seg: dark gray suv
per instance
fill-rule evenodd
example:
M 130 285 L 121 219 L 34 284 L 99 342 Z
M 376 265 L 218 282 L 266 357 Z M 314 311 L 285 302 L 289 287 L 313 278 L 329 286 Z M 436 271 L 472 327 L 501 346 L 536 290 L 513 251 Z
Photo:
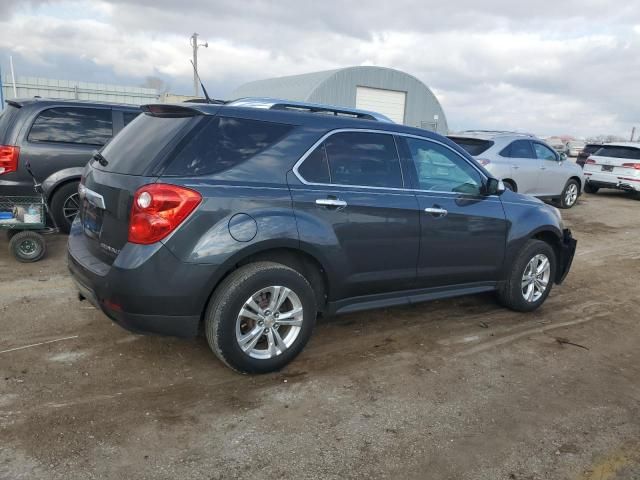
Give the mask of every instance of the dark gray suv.
M 272 100 L 245 101 L 222 105 L 150 105 L 87 165 L 80 188 L 82 207 L 69 235 L 69 267 L 81 294 L 121 326 L 132 330 L 190 337 L 203 330 L 213 351 L 224 363 L 241 372 L 268 372 L 281 368 L 298 354 L 309 339 L 318 314 L 328 315 L 495 290 L 502 304 L 519 311 L 532 311 L 544 302 L 554 283 L 561 283 L 570 268 L 576 245 L 555 207 L 505 189 L 455 143 L 435 133 L 394 124 L 372 113 Z
M 28 162 L 37 180 L 41 183 L 52 214 L 61 231 L 67 233 L 78 210 L 77 190 L 82 172 L 93 151 L 102 147 L 117 133 L 141 112 L 137 106 L 84 101 L 76 101 L 33 98 L 7 101 L 0 117 L 0 196 L 24 196 L 33 195 L 33 181 L 26 168 Z

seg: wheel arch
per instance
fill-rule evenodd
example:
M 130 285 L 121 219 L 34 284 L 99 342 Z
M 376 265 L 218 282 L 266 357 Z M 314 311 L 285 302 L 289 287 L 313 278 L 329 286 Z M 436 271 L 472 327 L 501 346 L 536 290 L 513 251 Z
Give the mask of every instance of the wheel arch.
M 507 177 L 502 179 L 503 182 L 506 182 L 510 184 L 514 187 L 513 191 L 516 192 L 518 191 L 518 186 L 516 181 L 511 178 Z
M 314 291 L 319 312 L 323 312 L 327 304 L 329 293 L 329 273 L 324 262 L 307 249 L 299 245 L 295 246 L 287 244 L 275 245 L 268 243 L 261 248 L 239 252 L 220 267 L 221 274 L 217 274 L 211 283 L 207 286 L 206 298 L 202 306 L 201 317 L 201 324 L 204 320 L 204 314 L 211 298 L 218 287 L 232 272 L 245 265 L 260 261 L 270 261 L 286 265 L 301 273 L 309 282 Z
M 582 192 L 583 184 L 584 183 L 582 179 L 581 179 L 577 176 L 574 175 L 569 178 L 569 180 L 575 180 L 578 184 L 579 188 L 579 192 Z
M 47 202 L 50 202 L 55 192 L 65 185 L 71 182 L 80 181 L 85 167 L 72 167 L 55 172 L 42 182 L 42 188 L 46 198 Z

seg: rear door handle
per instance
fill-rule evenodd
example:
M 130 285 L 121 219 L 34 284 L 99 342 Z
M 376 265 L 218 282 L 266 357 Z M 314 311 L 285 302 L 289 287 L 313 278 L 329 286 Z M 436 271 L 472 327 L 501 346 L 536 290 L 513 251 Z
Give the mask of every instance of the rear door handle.
M 425 208 L 424 211 L 434 216 L 445 216 L 449 213 L 446 209 L 438 208 L 433 207 L 435 208 Z
M 347 206 L 347 202 L 339 199 L 322 198 L 324 199 L 316 199 L 315 202 L 317 205 L 330 207 L 343 208 Z
M 512 165 L 512 168 L 517 169 L 521 168 L 517 165 Z

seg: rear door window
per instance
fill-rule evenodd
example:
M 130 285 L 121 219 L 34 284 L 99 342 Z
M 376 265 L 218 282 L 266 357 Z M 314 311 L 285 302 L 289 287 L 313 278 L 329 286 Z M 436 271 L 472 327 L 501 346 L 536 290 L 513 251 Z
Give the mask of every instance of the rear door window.
M 298 169 L 298 173 L 304 178 L 306 182 L 312 183 L 327 184 L 331 184 L 331 179 L 324 145 L 321 145 L 309 155 L 307 157 Z
M 111 109 L 86 108 L 82 107 L 56 107 L 42 111 L 35 120 L 28 135 L 28 140 L 32 142 L 43 142 L 64 143 L 103 146 L 110 140 L 113 134 Z
M 349 185 L 397 188 L 403 188 L 403 179 L 395 141 L 393 135 L 363 132 L 341 132 L 331 136 L 324 142 L 330 173 L 331 183 L 339 185 Z
M 533 159 L 537 158 L 531 146 L 531 142 L 527 140 L 515 140 L 500 152 L 501 156 L 509 158 L 528 158 Z
M 275 144 L 287 134 L 293 127 L 289 125 L 246 119 L 215 116 L 207 119 L 191 136 L 187 138 L 177 154 L 166 169 L 163 174 L 168 176 L 199 175 L 217 173 L 233 167 L 249 159 Z

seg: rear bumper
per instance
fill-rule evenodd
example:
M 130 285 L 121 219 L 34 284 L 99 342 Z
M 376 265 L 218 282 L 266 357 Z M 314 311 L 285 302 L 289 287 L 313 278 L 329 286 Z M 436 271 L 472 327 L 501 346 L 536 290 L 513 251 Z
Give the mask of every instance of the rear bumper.
M 636 178 L 632 177 L 615 174 L 593 173 L 585 173 L 586 182 L 595 187 L 615 189 L 627 191 L 640 191 L 640 178 Z
M 569 229 L 564 229 L 561 245 L 560 259 L 556 276 L 556 283 L 561 284 L 564 280 L 569 272 L 574 258 L 577 245 L 577 240 L 574 239 Z
M 162 245 L 149 252 L 130 256 L 135 259 L 131 265 L 116 264 L 110 265 L 102 263 L 83 248 L 84 234 L 78 234 L 77 228 L 72 228 L 68 246 L 68 266 L 81 298 L 85 299 L 103 312 L 117 324 L 128 330 L 140 333 L 149 333 L 182 337 L 194 337 L 198 335 L 201 317 L 208 298 L 208 284 L 211 277 L 211 268 L 196 264 L 186 264 L 180 261 Z

